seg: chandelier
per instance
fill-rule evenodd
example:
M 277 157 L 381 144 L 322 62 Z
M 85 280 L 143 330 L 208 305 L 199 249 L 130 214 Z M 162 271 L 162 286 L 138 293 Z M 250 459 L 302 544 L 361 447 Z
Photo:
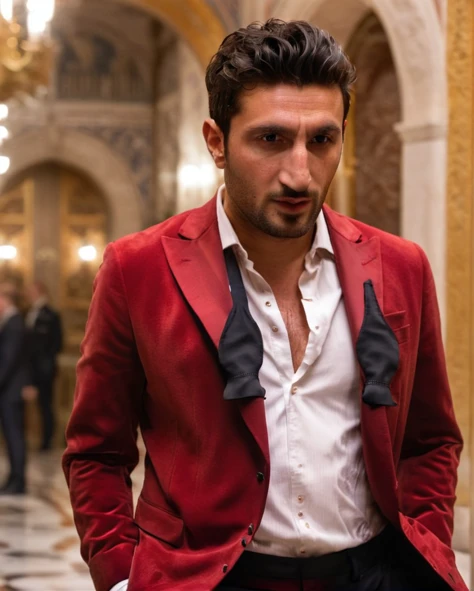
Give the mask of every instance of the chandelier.
M 37 96 L 40 91 L 47 91 L 53 66 L 53 48 L 50 30 L 50 26 L 55 10 L 55 0 L 0 0 L 0 147 L 9 135 L 5 123 L 8 113 L 8 107 L 5 103 L 10 99 Z M 8 156 L 0 155 L 0 175 L 5 173 L 9 169 L 10 162 Z
M 4 102 L 10 98 L 23 95 L 36 95 L 37 91 L 48 86 L 52 67 L 53 52 L 49 28 L 54 15 L 55 5 L 55 0 L 0 0 L 0 102 Z

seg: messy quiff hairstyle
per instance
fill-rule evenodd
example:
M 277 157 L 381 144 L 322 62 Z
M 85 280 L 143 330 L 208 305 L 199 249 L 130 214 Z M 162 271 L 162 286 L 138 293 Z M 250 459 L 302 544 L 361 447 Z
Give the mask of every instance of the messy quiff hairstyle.
M 343 96 L 345 120 L 350 109 L 350 86 L 356 81 L 355 69 L 337 42 L 326 31 L 312 26 L 304 21 L 294 21 L 286 22 L 276 19 L 270 19 L 265 24 L 253 23 L 232 33 L 225 38 L 218 51 L 211 60 L 206 70 L 206 84 L 209 97 L 209 109 L 212 120 L 213 118 L 227 139 L 230 128 L 231 120 L 239 111 L 238 99 L 241 91 L 252 89 L 259 85 L 294 84 L 298 86 L 317 84 L 325 86 L 339 86 Z

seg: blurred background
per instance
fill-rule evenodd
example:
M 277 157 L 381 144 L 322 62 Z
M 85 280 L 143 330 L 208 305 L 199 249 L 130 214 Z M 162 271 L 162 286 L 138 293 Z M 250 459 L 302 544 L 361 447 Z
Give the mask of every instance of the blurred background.
M 270 18 L 303 19 L 330 31 L 343 46 L 358 70 L 343 159 L 330 191 L 329 203 L 336 210 L 419 243 L 426 251 L 433 269 L 439 298 L 451 384 L 458 417 L 466 443 L 459 475 L 455 538 L 458 561 L 467 583 L 470 579 L 470 510 L 473 503 L 474 357 L 474 11 L 472 0 L 0 0 L 0 281 L 14 282 L 21 289 L 39 280 L 46 287 L 51 305 L 61 315 L 64 343 L 59 357 L 53 404 L 58 426 L 50 449 L 41 453 L 41 420 L 36 402 L 27 403 L 28 471 L 28 496 L 0 499 L 0 591 L 22 589 L 87 591 L 92 588 L 80 559 L 59 461 L 75 385 L 75 368 L 86 321 L 93 280 L 107 242 L 159 222 L 173 214 L 202 204 L 212 196 L 220 181 L 201 136 L 201 125 L 208 112 L 204 76 L 205 67 L 226 34 L 252 21 Z M 0 476 L 5 472 L 4 451 L 0 447 Z

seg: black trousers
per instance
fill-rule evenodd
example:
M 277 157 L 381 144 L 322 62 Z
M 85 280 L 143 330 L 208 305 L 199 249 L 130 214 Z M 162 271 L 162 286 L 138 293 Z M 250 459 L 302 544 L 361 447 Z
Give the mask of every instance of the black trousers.
M 1 426 L 6 444 L 7 451 L 10 467 L 10 473 L 7 482 L 24 485 L 25 477 L 26 451 L 25 433 L 24 412 L 24 404 L 22 400 L 11 400 L 0 396 L 0 418 Z
M 219 591 L 450 591 L 450 587 L 431 567 L 402 534 L 388 525 L 386 530 L 372 541 L 358 548 L 314 559 L 292 559 L 273 557 L 264 557 L 254 554 L 244 555 L 219 587 Z M 297 569 L 293 578 L 289 578 L 293 568 Z M 258 573 L 259 561 L 262 567 Z
M 42 438 L 41 449 L 50 449 L 54 433 L 55 425 L 55 421 L 53 403 L 53 395 L 54 377 L 44 379 L 37 382 L 38 394 L 38 402 L 42 424 Z

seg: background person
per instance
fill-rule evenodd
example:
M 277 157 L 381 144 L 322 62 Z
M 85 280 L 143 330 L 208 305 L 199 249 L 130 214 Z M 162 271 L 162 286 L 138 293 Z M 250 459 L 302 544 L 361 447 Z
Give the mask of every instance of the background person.
M 30 306 L 26 319 L 29 361 L 30 365 L 32 385 L 37 391 L 37 397 L 42 423 L 42 440 L 40 450 L 47 450 L 51 448 L 55 427 L 54 404 L 54 381 L 57 369 L 57 356 L 62 347 L 62 325 L 60 316 L 51 306 L 48 302 L 48 295 L 46 286 L 41 281 L 36 281 L 26 289 L 26 296 Z
M 25 329 L 23 319 L 18 309 L 19 296 L 15 287 L 9 284 L 0 284 L 0 422 L 6 446 L 9 463 L 9 475 L 5 483 L 0 490 L 0 494 L 21 494 L 25 492 L 26 447 L 25 440 L 24 409 L 22 390 L 29 383 L 28 362 L 25 353 Z

